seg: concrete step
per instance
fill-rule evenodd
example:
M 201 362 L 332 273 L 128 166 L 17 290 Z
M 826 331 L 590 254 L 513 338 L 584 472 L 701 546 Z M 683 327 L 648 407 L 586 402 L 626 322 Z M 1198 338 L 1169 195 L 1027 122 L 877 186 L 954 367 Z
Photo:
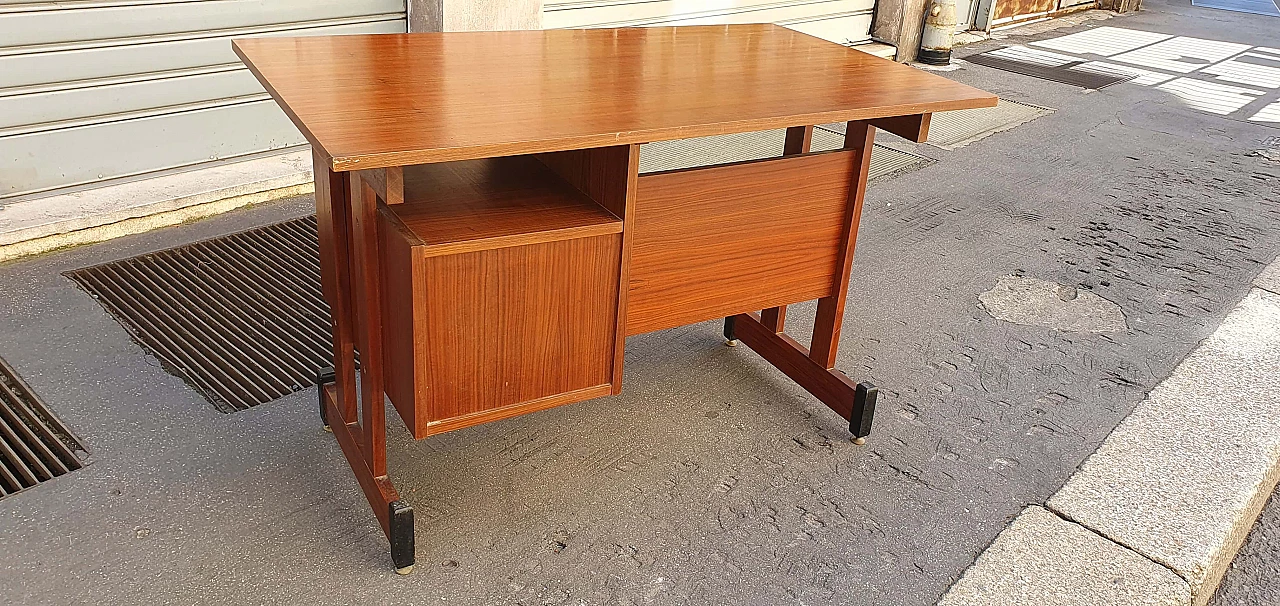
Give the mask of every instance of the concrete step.
M 887 59 L 893 60 L 896 56 L 896 47 L 893 45 L 875 41 L 862 43 L 852 46 L 854 49 Z

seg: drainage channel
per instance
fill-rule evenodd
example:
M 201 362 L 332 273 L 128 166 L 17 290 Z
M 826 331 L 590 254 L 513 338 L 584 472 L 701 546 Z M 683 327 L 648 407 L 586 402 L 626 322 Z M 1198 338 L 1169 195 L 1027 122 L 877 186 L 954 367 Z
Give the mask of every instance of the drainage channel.
M 996 133 L 1011 129 L 1045 115 L 1053 113 L 1053 109 L 1001 98 L 995 107 L 941 112 L 932 114 L 927 144 L 945 150 L 953 150 Z M 824 130 L 844 136 L 845 123 L 834 123 L 819 126 L 818 131 Z M 873 164 L 876 155 L 873 151 Z
M 964 57 L 964 61 L 1004 71 L 1095 90 L 1136 78 L 1138 73 L 1119 73 L 1115 71 L 1097 68 L 1084 61 L 1040 51 L 1034 51 L 1017 47 L 1005 47 Z
M 167 370 L 185 380 L 224 413 L 242 410 L 312 386 L 318 369 L 332 364 L 330 313 L 320 291 L 319 258 L 315 217 L 307 217 L 66 273 L 92 296 L 144 347 L 163 362 Z
M 642 145 L 640 152 L 640 172 L 645 173 L 754 160 L 781 156 L 785 138 L 785 130 L 775 130 L 656 142 Z M 873 148 L 868 178 L 874 179 L 932 163 L 933 159 L 877 143 Z M 838 133 L 828 128 L 814 128 L 811 149 L 816 152 L 843 148 L 843 129 Z
M 0 498 L 10 495 L 81 468 L 85 449 L 66 426 L 52 413 L 29 386 L 6 361 L 0 358 Z

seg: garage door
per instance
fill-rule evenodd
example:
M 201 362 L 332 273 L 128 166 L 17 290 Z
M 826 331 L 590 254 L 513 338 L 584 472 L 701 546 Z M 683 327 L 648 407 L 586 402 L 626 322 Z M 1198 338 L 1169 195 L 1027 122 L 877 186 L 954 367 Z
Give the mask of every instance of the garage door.
M 607 27 L 771 22 L 843 44 L 852 44 L 870 40 L 870 29 L 875 0 L 558 0 L 544 1 L 543 28 Z
M 229 48 L 232 37 L 405 32 L 405 0 L 74 0 L 54 3 L 0 0 L 0 202 L 128 177 L 270 152 L 306 143 Z

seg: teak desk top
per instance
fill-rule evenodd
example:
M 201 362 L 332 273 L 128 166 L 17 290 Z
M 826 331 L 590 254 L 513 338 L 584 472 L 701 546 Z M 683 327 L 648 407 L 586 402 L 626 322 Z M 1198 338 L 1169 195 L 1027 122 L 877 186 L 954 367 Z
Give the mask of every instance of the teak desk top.
M 776 25 L 746 24 L 707 26 L 238 39 L 232 43 L 236 51 L 315 148 L 331 159 L 333 171 L 344 171 L 626 144 L 992 106 L 996 97 L 981 90 Z

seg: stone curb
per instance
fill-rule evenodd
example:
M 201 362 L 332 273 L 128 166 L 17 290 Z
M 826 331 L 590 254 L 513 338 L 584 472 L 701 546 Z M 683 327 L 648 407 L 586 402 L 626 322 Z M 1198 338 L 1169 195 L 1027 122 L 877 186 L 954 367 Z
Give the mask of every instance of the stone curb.
M 1171 571 L 1077 524 L 1067 521 L 1040 506 L 1029 506 L 1011 522 L 939 602 L 939 606 L 1005 605 L 1011 606 L 1036 605 L 1084 606 L 1138 604 L 1157 606 L 1184 606 L 1190 603 L 1190 590 L 1187 582 Z
M 941 599 L 939 606 L 982 605 L 1173 604 L 1201 606 L 1209 600 L 1280 478 L 1280 262 L 1278 258 L 1254 282 L 1255 287 L 1228 315 L 1217 330 L 1182 361 L 1112 433 L 1044 507 L 1028 506 L 992 543 Z

